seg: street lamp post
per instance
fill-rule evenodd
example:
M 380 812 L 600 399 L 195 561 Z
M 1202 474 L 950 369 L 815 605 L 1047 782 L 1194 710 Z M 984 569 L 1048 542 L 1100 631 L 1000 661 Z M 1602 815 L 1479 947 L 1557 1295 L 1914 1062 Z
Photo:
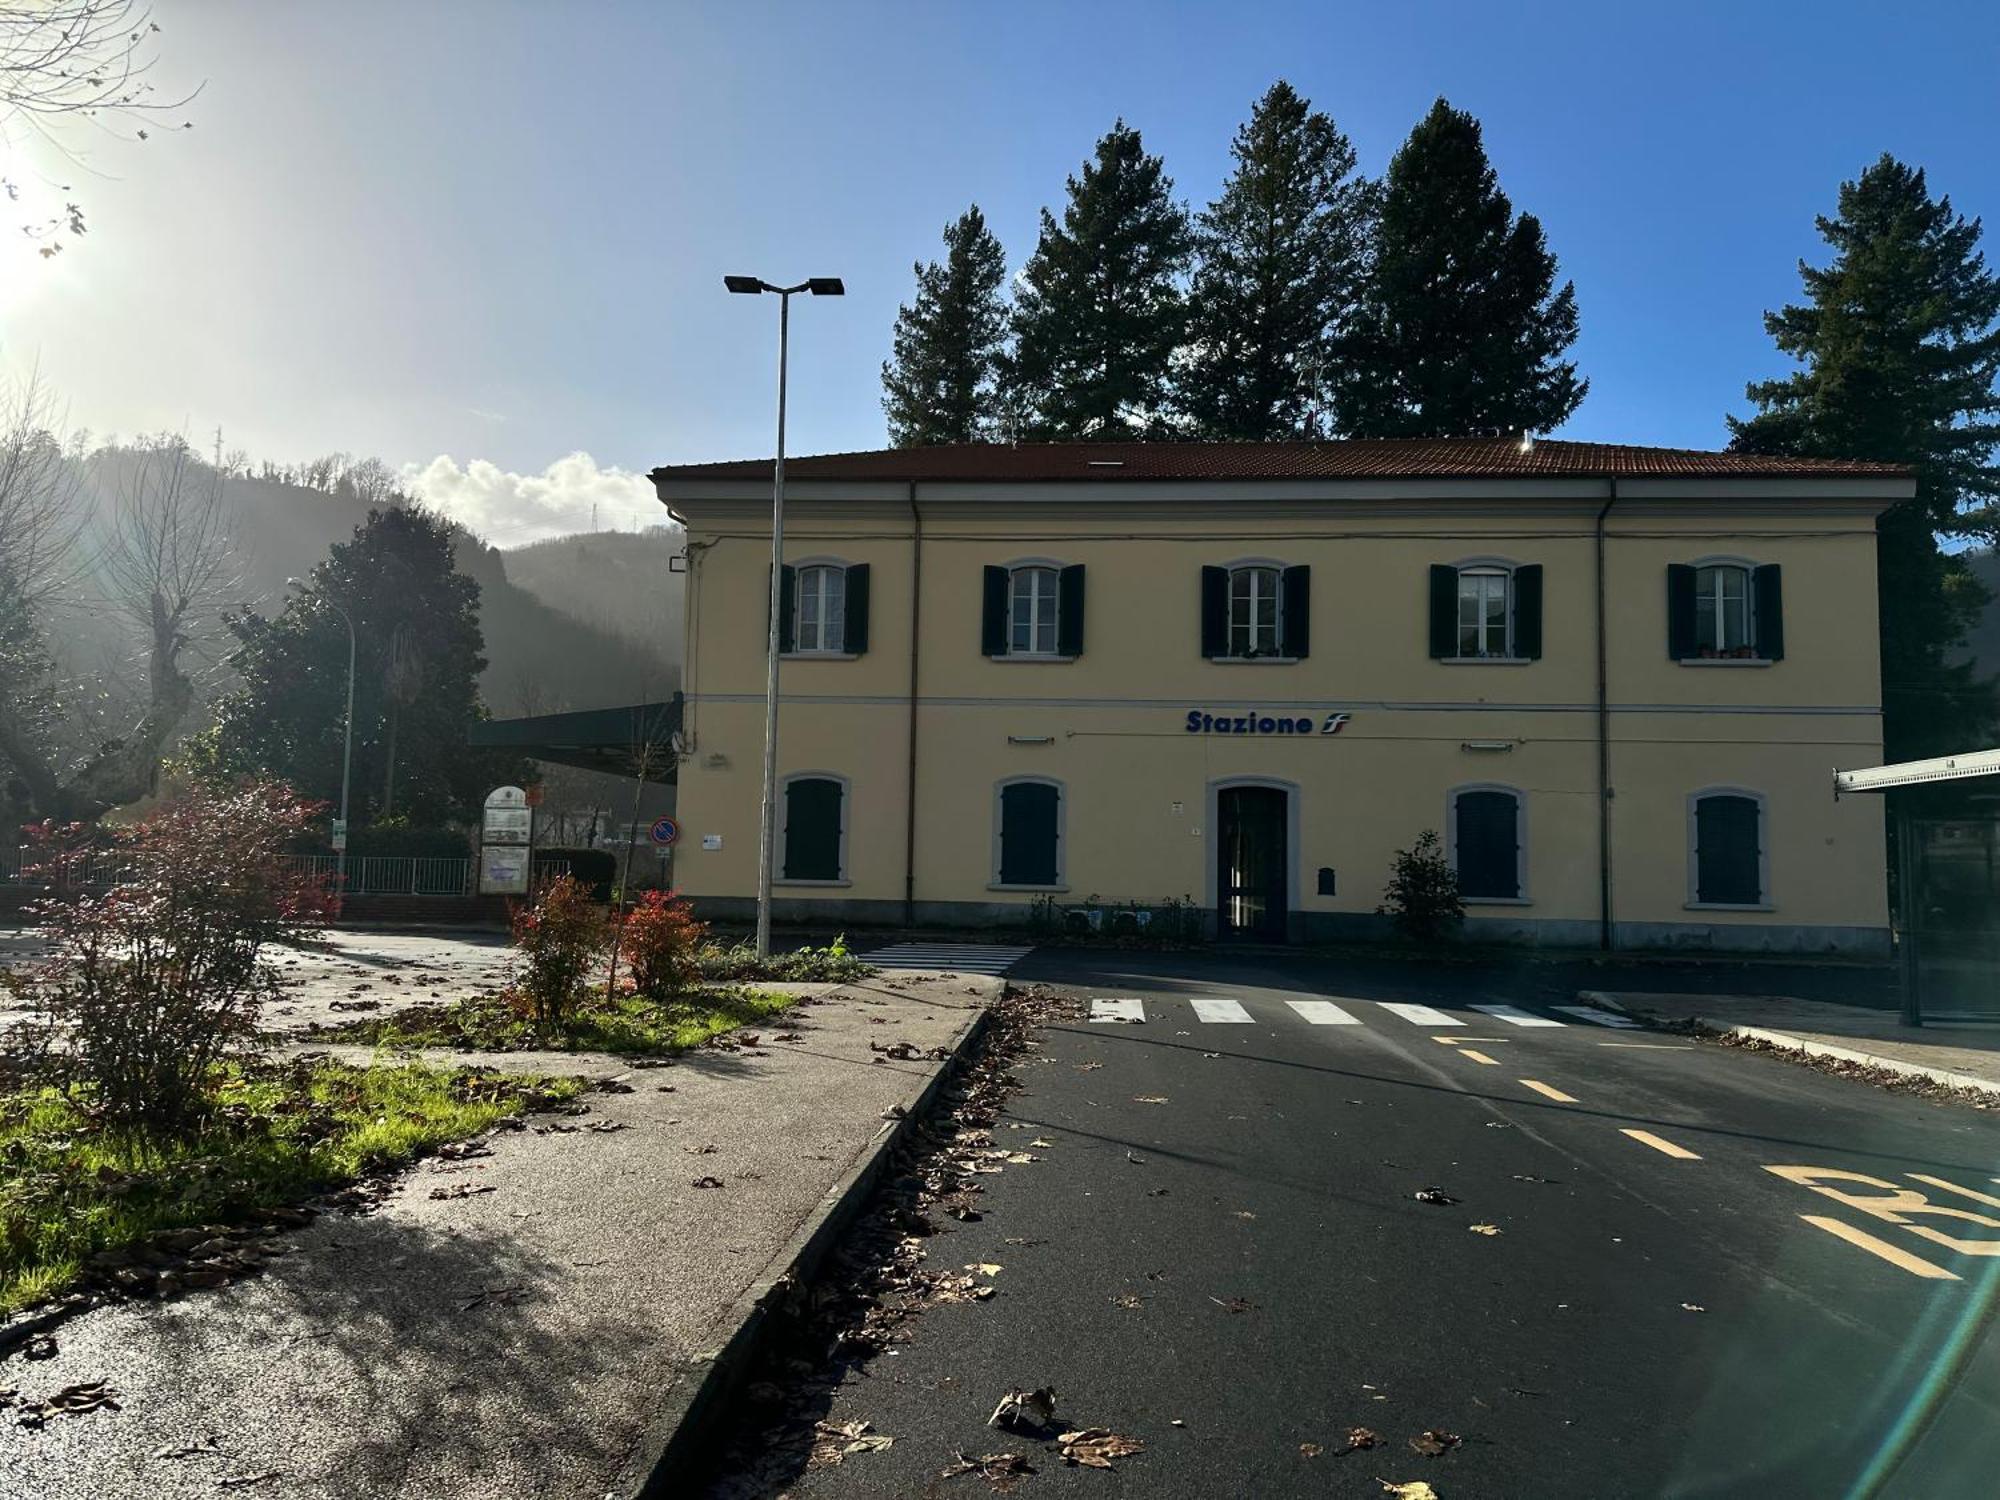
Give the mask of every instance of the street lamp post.
M 763 754 L 756 935 L 756 952 L 759 958 L 769 957 L 775 823 L 775 788 L 781 628 L 785 430 L 789 310 L 790 296 L 804 291 L 816 296 L 843 296 L 845 287 L 838 277 L 811 278 L 797 285 L 782 288 L 751 276 L 729 275 L 724 278 L 727 291 L 737 294 L 773 293 L 780 296 L 780 340 L 778 374 L 777 430 L 772 517 L 772 553 L 767 642 L 766 721 Z
M 319 601 L 337 612 L 346 624 L 350 640 L 349 664 L 344 722 L 343 757 L 339 820 L 341 835 L 335 852 L 337 889 L 343 899 L 346 893 L 345 878 L 346 846 L 348 827 L 354 695 L 356 670 L 356 630 L 351 616 L 345 608 L 322 593 Z M 287 580 L 290 585 L 304 587 L 302 579 L 292 578 Z

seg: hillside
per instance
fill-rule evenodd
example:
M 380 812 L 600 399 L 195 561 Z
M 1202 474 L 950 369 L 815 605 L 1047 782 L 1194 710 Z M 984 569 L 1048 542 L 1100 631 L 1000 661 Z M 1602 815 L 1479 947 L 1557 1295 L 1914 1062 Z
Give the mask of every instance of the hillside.
M 505 555 L 507 576 L 518 588 L 598 630 L 633 643 L 677 663 L 681 658 L 683 574 L 671 571 L 671 560 L 680 553 L 684 537 L 679 528 L 662 525 L 639 532 L 580 533 L 509 550 Z

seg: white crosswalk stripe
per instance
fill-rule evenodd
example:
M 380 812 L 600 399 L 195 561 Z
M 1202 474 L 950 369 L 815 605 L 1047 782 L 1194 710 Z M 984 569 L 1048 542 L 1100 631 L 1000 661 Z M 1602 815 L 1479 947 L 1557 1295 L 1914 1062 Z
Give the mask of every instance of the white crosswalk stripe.
M 1554 1005 L 1549 1008 L 1576 1018 L 1599 1025 L 1619 1029 L 1640 1029 L 1638 1023 L 1624 1016 L 1592 1007 L 1579 1005 Z
M 1144 1023 L 1145 1019 L 1143 1000 L 1136 998 L 1100 998 L 1091 1000 L 1090 1022 L 1125 1023 Z
M 1419 1004 L 1388 1002 L 1377 1002 L 1381 1008 L 1415 1025 L 1434 1028 L 1453 1028 L 1463 1024 L 1460 1019 L 1428 1006 Z
M 1032 945 L 951 944 L 902 943 L 859 955 L 870 964 L 881 969 L 932 970 L 1002 975 L 1032 950 Z
M 1513 1025 L 1521 1027 L 1563 1027 L 1566 1023 L 1549 1017 L 1539 1016 L 1510 1005 L 1500 1004 L 1474 1004 L 1470 1008 Z
M 1206 1023 L 1228 1023 L 1237 1024 L 1250 1023 L 1252 1018 L 1247 1010 L 1238 1002 L 1231 1000 L 1193 999 L 1191 1003 L 1199 1020 Z
M 1295 1012 L 1309 1023 L 1317 1025 L 1346 1025 L 1361 1024 L 1358 1017 L 1350 1014 L 1330 1001 L 1320 1000 L 1293 1000 L 1285 1003 Z

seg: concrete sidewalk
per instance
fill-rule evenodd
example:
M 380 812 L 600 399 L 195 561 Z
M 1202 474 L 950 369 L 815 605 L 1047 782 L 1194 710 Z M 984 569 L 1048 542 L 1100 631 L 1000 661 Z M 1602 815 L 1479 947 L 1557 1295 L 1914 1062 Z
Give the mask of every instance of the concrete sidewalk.
M 743 1320 L 745 1294 L 785 1268 L 800 1238 L 894 1127 L 884 1119 L 908 1108 L 948 1064 L 923 1052 L 955 1048 L 1003 986 L 981 976 L 896 974 L 835 989 L 764 1028 L 754 1048 L 698 1051 L 661 1068 L 586 1053 L 439 1057 L 613 1080 L 632 1092 L 589 1092 L 587 1116 L 532 1115 L 525 1131 L 495 1131 L 490 1156 L 420 1165 L 371 1216 L 322 1215 L 262 1277 L 163 1303 L 137 1302 L 87 1312 L 58 1327 L 55 1359 L 0 1365 L 0 1381 L 35 1399 L 76 1382 L 108 1381 L 123 1409 L 53 1417 L 41 1431 L 0 1426 L 0 1495 L 9 1500 L 144 1500 L 240 1490 L 256 1498 L 533 1497 L 564 1500 L 634 1495 L 643 1484 L 691 1384 Z M 441 1201 L 430 1195 L 463 1183 L 493 1190 Z M 919 1056 L 893 1059 L 879 1050 L 902 1042 Z
M 1745 995 L 1698 995 L 1580 990 L 1579 1000 L 1666 1021 L 1695 1021 L 1715 1029 L 1823 1056 L 2000 1094 L 2000 1022 L 1928 1022 L 1918 1029 L 1901 1025 L 1897 1012 L 1777 996 Z

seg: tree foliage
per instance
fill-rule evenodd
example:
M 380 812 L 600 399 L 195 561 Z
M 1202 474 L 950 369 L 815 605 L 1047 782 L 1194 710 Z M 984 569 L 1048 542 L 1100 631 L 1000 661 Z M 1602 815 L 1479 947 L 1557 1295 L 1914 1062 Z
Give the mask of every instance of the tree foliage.
M 1325 435 L 1332 428 L 1330 402 L 1337 341 L 1362 282 L 1370 227 L 1372 187 L 1356 173 L 1356 153 L 1348 138 L 1285 81 L 1278 81 L 1256 103 L 1231 146 L 1236 166 L 1217 199 L 1196 219 L 1196 265 L 1189 300 L 1188 342 L 1177 377 L 1178 401 L 1193 436 L 1210 439 L 1261 440 Z
M 1343 431 L 1360 437 L 1437 437 L 1547 431 L 1574 413 L 1589 387 L 1574 363 L 1560 358 L 1578 336 L 1578 313 L 1572 284 L 1555 285 L 1557 266 L 1534 215 L 1516 215 L 1484 151 L 1480 122 L 1440 98 L 1391 161 L 1383 188 L 1373 261 L 1345 347 L 1337 396 Z
M 1414 941 L 1429 942 L 1452 936 L 1464 914 L 1456 872 L 1446 857 L 1440 837 L 1434 830 L 1424 830 L 1410 849 L 1397 851 L 1378 914 L 1390 916 L 1399 935 Z
M 1006 273 L 1004 253 L 976 203 L 944 230 L 945 260 L 915 265 L 916 300 L 900 307 L 895 326 L 893 358 L 883 364 L 884 406 L 893 445 L 903 447 L 977 441 L 994 436 L 995 380 L 1007 319 L 1007 306 L 1002 294 Z
M 1893 761 L 1960 751 L 1992 734 L 1995 686 L 1950 657 L 1989 596 L 1959 557 L 1940 551 L 1938 536 L 1994 539 L 2000 472 L 1994 461 L 2000 442 L 2000 279 L 1987 270 L 1979 244 L 1981 224 L 1955 213 L 1948 197 L 1931 198 L 1923 172 L 1885 155 L 1839 191 L 1836 215 L 1816 220 L 1833 258 L 1823 267 L 1799 264 L 1807 301 L 1766 314 L 1765 325 L 1778 347 L 1804 368 L 1747 386 L 1756 415 L 1730 419 L 1734 446 L 1746 451 L 1901 462 L 1916 471 L 1916 496 L 1889 509 L 1878 521 L 1878 573 L 1886 752 Z
M 1093 159 L 1068 180 L 1068 199 L 1061 221 L 1043 209 L 1038 247 L 1022 271 L 1012 313 L 1013 348 L 1001 361 L 1003 397 L 1015 436 L 1040 440 L 1106 440 L 1163 435 L 1168 432 L 1168 364 L 1185 331 L 1186 309 L 1180 282 L 1191 253 L 1191 225 L 1158 156 L 1146 154 L 1139 132 L 1120 120 L 1097 144 Z
M 249 612 L 230 619 L 240 686 L 218 704 L 214 729 L 193 749 L 194 766 L 207 775 L 267 774 L 284 776 L 316 798 L 338 802 L 351 622 L 356 660 L 351 820 L 358 823 L 400 814 L 419 824 L 470 820 L 493 784 L 519 778 L 522 768 L 513 758 L 468 750 L 467 731 L 485 713 L 476 682 L 484 663 L 477 613 L 479 587 L 453 563 L 453 531 L 444 518 L 411 503 L 373 510 L 348 542 L 336 544 L 274 620 Z

